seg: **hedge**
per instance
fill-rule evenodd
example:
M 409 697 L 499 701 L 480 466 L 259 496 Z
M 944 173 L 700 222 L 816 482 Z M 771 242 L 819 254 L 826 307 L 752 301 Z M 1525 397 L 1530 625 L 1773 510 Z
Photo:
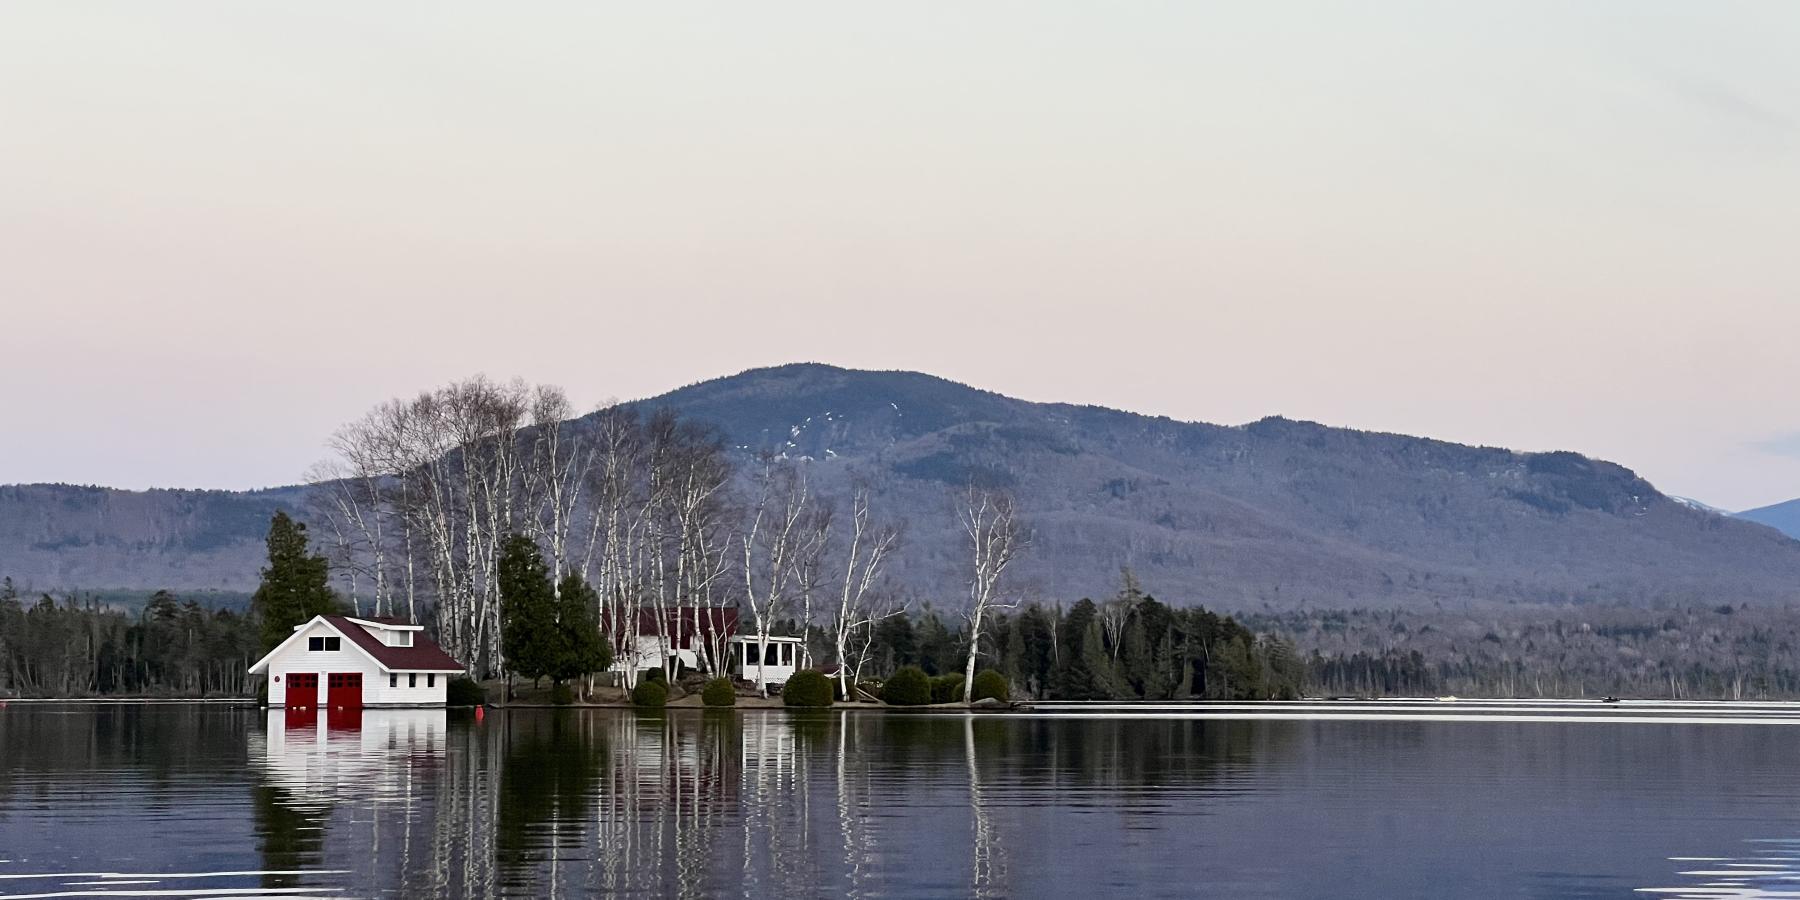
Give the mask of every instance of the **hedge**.
M 793 673 L 782 687 L 781 695 L 785 706 L 819 708 L 831 706 L 834 692 L 834 686 L 831 680 L 818 670 L 804 670 Z
M 1006 677 L 994 669 L 985 669 L 977 673 L 972 684 L 972 702 L 990 698 L 1006 701 L 1010 699 L 1009 685 Z
M 729 679 L 721 677 L 707 682 L 701 692 L 703 704 L 709 707 L 728 707 L 735 706 L 737 696 L 735 688 Z
M 932 678 L 930 684 L 931 702 L 936 703 L 946 703 L 959 702 L 963 700 L 963 688 L 964 676 L 960 673 L 949 673 Z
M 931 685 L 929 677 L 917 666 L 906 666 L 897 671 L 882 684 L 880 698 L 886 704 L 898 706 L 919 706 L 931 703 Z
M 641 681 L 632 691 L 632 701 L 635 706 L 643 708 L 661 708 L 666 705 L 668 692 L 666 686 L 660 681 L 646 679 Z

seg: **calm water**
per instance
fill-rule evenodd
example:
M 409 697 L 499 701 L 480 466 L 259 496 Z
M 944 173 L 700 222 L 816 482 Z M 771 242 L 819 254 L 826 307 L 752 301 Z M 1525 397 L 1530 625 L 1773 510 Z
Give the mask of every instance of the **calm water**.
M 1800 725 L 1504 720 L 1440 721 L 1201 719 L 1182 711 L 1055 711 L 1031 716 L 738 713 L 513 712 L 475 721 L 466 712 L 368 712 L 357 722 L 288 720 L 280 713 L 200 706 L 46 707 L 15 704 L 0 709 L 0 897 L 155 896 L 578 896 L 607 893 L 665 896 L 958 896 L 1485 897 L 1800 896 Z

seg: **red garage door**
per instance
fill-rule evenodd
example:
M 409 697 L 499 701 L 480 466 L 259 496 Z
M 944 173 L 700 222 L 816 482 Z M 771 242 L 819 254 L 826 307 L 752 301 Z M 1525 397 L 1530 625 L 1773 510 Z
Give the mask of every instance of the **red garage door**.
M 287 684 L 285 706 L 289 708 L 313 708 L 317 706 L 318 677 L 317 673 L 289 673 L 287 677 Z
M 328 676 L 328 706 L 332 709 L 359 709 L 363 706 L 362 677 L 361 673 L 333 673 Z

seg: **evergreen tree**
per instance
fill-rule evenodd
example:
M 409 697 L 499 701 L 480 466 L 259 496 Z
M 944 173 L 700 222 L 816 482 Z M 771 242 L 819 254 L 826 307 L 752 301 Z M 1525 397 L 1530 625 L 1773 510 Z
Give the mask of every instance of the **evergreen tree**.
M 557 683 L 607 669 L 613 663 L 611 649 L 592 617 L 591 610 L 598 608 L 599 600 L 593 588 L 578 573 L 570 573 L 560 583 L 557 602 L 557 630 L 558 642 L 556 663 L 548 674 Z
M 502 614 L 502 652 L 508 671 L 534 680 L 554 675 L 563 654 L 558 645 L 562 643 L 557 624 L 557 601 L 547 567 L 537 546 L 527 535 L 513 534 L 504 541 L 497 572 Z
M 928 674 L 935 675 L 946 673 L 957 669 L 961 660 L 961 655 L 958 651 L 958 641 L 935 613 L 927 609 L 924 617 L 917 627 L 917 662 Z
M 906 615 L 897 615 L 883 619 L 875 628 L 870 656 L 875 665 L 875 671 L 882 673 L 894 673 L 904 666 L 917 664 L 917 640 L 911 617 Z
M 266 652 L 290 636 L 296 627 L 318 615 L 336 612 L 339 607 L 336 596 L 329 586 L 329 566 L 325 556 L 311 554 L 304 524 L 296 522 L 284 512 L 278 510 L 272 518 L 267 538 L 268 567 L 262 571 L 260 584 L 252 599 L 252 609 L 260 621 L 263 648 Z

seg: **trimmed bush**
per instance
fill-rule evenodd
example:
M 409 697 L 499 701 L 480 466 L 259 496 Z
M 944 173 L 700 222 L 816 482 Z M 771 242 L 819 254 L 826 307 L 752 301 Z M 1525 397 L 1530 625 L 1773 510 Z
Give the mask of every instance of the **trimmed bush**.
M 963 686 L 964 676 L 959 673 L 952 673 L 937 676 L 931 679 L 930 685 L 931 703 L 943 703 L 960 702 L 963 698 Z
M 667 702 L 668 692 L 666 686 L 659 681 L 645 678 L 631 691 L 632 701 L 635 706 L 642 708 L 654 708 L 659 709 L 665 706 Z
M 703 704 L 709 707 L 730 707 L 735 706 L 737 696 L 735 688 L 729 679 L 722 677 L 707 681 L 701 693 Z
M 816 670 L 802 670 L 793 674 L 783 686 L 781 693 L 784 705 L 790 707 L 822 708 L 831 706 L 834 690 L 832 682 L 822 673 Z
M 652 681 L 667 684 L 667 675 L 663 668 L 659 666 L 648 670 L 642 677 L 641 681 Z
M 553 686 L 551 693 L 551 700 L 553 704 L 560 705 L 571 705 L 574 701 L 574 694 L 570 686 L 565 683 L 558 683 Z
M 897 671 L 882 684 L 880 698 L 884 703 L 897 706 L 919 706 L 931 703 L 931 685 L 929 677 L 917 666 L 907 666 Z
M 971 700 L 976 701 L 990 698 L 1006 701 L 1010 699 L 1009 684 L 1005 676 L 993 669 L 984 669 L 977 673 L 973 682 Z
M 485 691 L 478 682 L 465 676 L 455 676 L 447 683 L 447 706 L 459 707 L 480 706 L 486 702 Z

